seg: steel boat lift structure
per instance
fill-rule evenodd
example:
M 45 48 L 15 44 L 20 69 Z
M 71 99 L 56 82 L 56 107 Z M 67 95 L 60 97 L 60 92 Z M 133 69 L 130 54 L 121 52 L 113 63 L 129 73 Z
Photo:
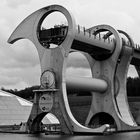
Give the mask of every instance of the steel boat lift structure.
M 109 131 L 112 126 L 109 124 L 99 123 L 94 127 L 89 127 L 89 124 L 94 116 L 98 116 L 100 114 L 105 113 L 113 118 L 113 126 L 115 132 L 124 131 L 139 130 L 140 128 L 131 113 L 128 103 L 126 89 L 126 84 L 128 68 L 130 64 L 134 65 L 140 75 L 139 63 L 140 65 L 140 50 L 139 45 L 135 45 L 131 37 L 124 31 L 114 29 L 114 28 L 108 25 L 97 25 L 86 30 L 84 27 L 81 31 L 81 27 L 76 25 L 73 15 L 65 8 L 59 5 L 51 5 L 38 10 L 30 15 L 21 22 L 11 35 L 7 42 L 12 44 L 20 39 L 28 39 L 33 42 L 38 52 L 41 69 L 41 89 L 35 91 L 35 95 L 34 102 L 31 113 L 27 122 L 25 132 L 34 133 L 40 130 L 40 123 L 43 117 L 48 113 L 53 113 L 57 117 L 60 122 L 62 132 L 66 134 L 84 133 L 86 134 L 103 133 Z M 70 88 L 75 88 L 92 92 L 92 101 L 90 109 L 84 125 L 79 123 L 72 114 L 68 101 L 67 92 L 67 86 Z M 84 54 L 89 62 L 92 73 L 92 78 L 74 77 L 66 77 L 66 68 L 68 56 L 72 52 L 80 52 Z M 62 13 L 66 18 L 68 22 L 68 26 L 55 27 L 52 29 L 47 29 L 41 30 L 41 25 L 43 21 L 47 16 L 56 11 Z M 56 44 L 57 48 L 50 48 L 50 43 Z

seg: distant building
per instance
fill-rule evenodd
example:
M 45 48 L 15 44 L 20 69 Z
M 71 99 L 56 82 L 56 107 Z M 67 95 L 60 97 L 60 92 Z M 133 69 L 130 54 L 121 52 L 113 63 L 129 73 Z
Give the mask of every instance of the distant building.
M 16 125 L 14 124 L 18 125 L 22 123 L 20 122 L 27 122 L 28 118 L 32 108 L 32 103 L 24 99 L 7 92 L 1 91 L 0 92 L 0 125 Z M 41 121 L 45 124 L 59 123 L 57 119 L 56 119 L 54 115 L 50 114 L 46 115 L 48 116 L 45 116 L 43 120 Z

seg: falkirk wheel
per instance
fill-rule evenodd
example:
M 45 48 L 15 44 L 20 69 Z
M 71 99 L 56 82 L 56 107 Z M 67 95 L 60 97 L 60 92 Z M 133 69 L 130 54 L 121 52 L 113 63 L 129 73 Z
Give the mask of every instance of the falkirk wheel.
M 130 64 L 134 65 L 139 74 L 139 63 L 140 57 L 138 44 L 136 46 L 130 36 L 125 32 L 121 30 L 117 30 L 108 25 L 100 25 L 94 26 L 88 29 L 82 28 L 82 30 L 78 24 L 77 26 L 72 14 L 65 8 L 59 5 L 51 5 L 38 10 L 30 15 L 22 21 L 10 36 L 8 42 L 12 44 L 20 39 L 28 39 L 33 42 L 38 52 L 41 68 L 40 85 L 41 85 L 40 89 L 35 91 L 34 103 L 30 115 L 26 124 L 26 131 L 30 133 L 35 133 L 41 129 L 40 123 L 44 116 L 48 113 L 54 114 L 60 122 L 61 130 L 64 134 L 72 134 L 81 133 L 86 134 L 103 133 L 112 129 L 117 132 L 120 131 L 124 131 L 139 130 L 140 128 L 134 119 L 130 110 L 128 103 L 126 89 L 126 84 L 128 68 Z M 67 88 L 89 91 L 91 94 L 91 103 L 86 117 L 83 112 L 79 115 L 84 118 L 82 124 L 77 118 L 77 116 L 72 113 L 68 99 Z M 66 77 L 66 68 L 68 57 L 71 52 L 80 52 L 86 57 L 90 65 L 92 76 L 91 78 L 81 77 Z M 62 25 L 47 29 L 46 28 L 42 29 L 41 25 L 45 18 L 54 12 L 59 12 L 64 15 L 69 25 Z M 53 48 L 49 47 L 51 43 L 56 45 L 57 47 Z

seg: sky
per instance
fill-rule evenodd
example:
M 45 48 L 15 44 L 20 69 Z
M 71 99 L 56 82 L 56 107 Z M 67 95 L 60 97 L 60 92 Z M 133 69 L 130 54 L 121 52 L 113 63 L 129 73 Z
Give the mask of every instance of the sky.
M 108 24 L 116 28 L 116 29 L 120 29 L 125 31 L 132 37 L 135 42 L 140 44 L 139 34 L 140 32 L 140 15 L 139 17 L 140 10 L 139 6 L 140 2 L 139 0 L 1 0 L 0 9 L 0 87 L 15 89 L 23 89 L 30 86 L 39 84 L 40 74 L 40 67 L 39 60 L 36 49 L 32 43 L 28 40 L 22 40 L 18 41 L 12 45 L 7 43 L 7 41 L 10 35 L 22 20 L 35 11 L 43 7 L 53 4 L 58 4 L 63 6 L 72 12 L 75 18 L 76 23 L 87 28 L 97 25 L 102 24 Z M 75 72 L 75 66 L 71 66 L 67 71 L 71 74 L 81 74 L 86 76 L 90 76 L 91 74 L 89 69 L 79 67 Z M 71 63 L 75 59 L 77 63 L 81 60 L 75 54 L 75 58 L 71 58 Z M 135 77 L 135 73 L 134 69 L 130 68 L 130 73 Z

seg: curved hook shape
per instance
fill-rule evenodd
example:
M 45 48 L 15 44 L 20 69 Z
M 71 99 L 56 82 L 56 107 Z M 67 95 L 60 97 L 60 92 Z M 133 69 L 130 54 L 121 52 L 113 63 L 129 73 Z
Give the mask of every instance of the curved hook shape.
M 63 14 L 66 18 L 68 22 L 68 32 L 66 37 L 63 43 L 65 47 L 70 46 L 65 44 L 70 44 L 72 43 L 75 32 L 75 30 L 76 26 L 75 21 L 72 15 L 68 10 L 63 7 L 59 5 L 52 5 L 40 9 L 33 13 L 21 22 L 11 35 L 8 40 L 8 43 L 13 43 L 20 39 L 28 39 L 32 41 L 36 47 L 38 51 L 40 58 L 46 49 L 41 45 L 38 39 L 38 28 L 43 19 L 53 12 L 57 11 Z M 68 50 L 69 52 L 69 49 L 65 49 Z
M 128 67 L 130 64 L 132 58 L 133 48 L 126 45 L 126 46 L 123 47 L 123 52 L 120 58 L 120 62 L 117 67 L 116 72 L 116 79 L 118 82 L 118 90 L 115 94 L 116 101 L 118 106 L 118 108 L 122 121 L 126 124 L 131 128 L 131 126 L 134 127 L 132 126 L 137 126 L 137 125 L 131 113 L 128 103 L 126 87 L 128 68 Z
M 63 81 L 62 85 L 63 95 L 65 105 L 68 115 L 69 116 L 72 123 L 73 124 L 74 132 L 97 132 L 95 133 L 103 132 L 103 128 L 105 131 L 105 128 L 107 128 L 106 124 L 104 127 L 104 125 L 100 127 L 91 129 L 91 128 L 86 127 L 82 125 L 77 122 L 72 114 L 69 106 L 67 97 L 66 84 L 65 75 L 63 75 Z M 117 63 L 116 61 L 118 58 L 120 54 L 122 47 L 122 41 L 120 36 L 117 30 L 116 30 L 112 27 L 108 25 L 100 25 L 96 26 L 92 28 L 88 29 L 91 30 L 91 33 L 94 32 L 101 30 L 110 31 L 114 34 L 116 41 L 116 47 L 114 49 L 113 57 L 111 58 L 115 61 L 113 62 Z M 64 61 L 64 66 L 63 70 L 65 74 L 66 68 L 66 64 Z M 115 64 L 113 65 L 116 66 Z

